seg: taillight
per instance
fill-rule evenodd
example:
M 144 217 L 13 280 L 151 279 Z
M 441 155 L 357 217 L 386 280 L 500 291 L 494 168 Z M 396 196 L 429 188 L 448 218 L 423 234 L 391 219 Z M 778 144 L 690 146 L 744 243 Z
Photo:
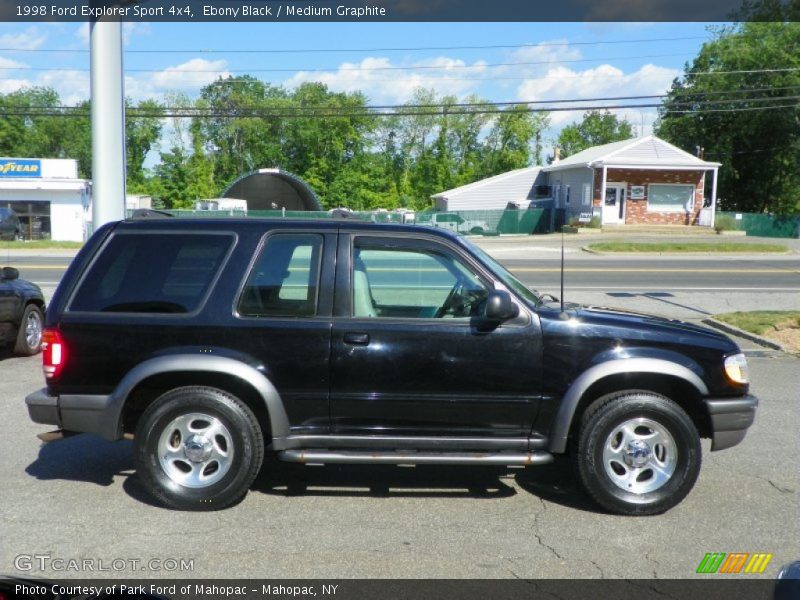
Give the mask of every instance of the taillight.
M 43 331 L 42 344 L 43 368 L 45 378 L 50 379 L 56 377 L 60 374 L 63 369 L 67 356 L 66 346 L 60 332 L 56 329 L 47 328 Z

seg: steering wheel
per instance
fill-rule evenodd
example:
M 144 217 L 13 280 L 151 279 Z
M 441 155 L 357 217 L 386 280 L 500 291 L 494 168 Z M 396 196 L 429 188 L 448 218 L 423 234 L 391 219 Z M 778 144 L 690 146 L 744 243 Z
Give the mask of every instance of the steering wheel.
M 475 303 L 481 300 L 483 296 L 482 290 L 475 290 L 467 288 L 463 279 L 460 279 L 452 288 L 442 305 L 435 313 L 434 318 L 441 318 L 449 314 L 454 317 L 464 317 L 469 316 Z
M 441 318 L 449 314 L 456 315 L 456 308 L 463 308 L 462 301 L 461 303 L 464 286 L 463 281 L 459 279 L 454 285 L 448 294 L 442 305 L 439 307 L 434 315 L 434 318 Z

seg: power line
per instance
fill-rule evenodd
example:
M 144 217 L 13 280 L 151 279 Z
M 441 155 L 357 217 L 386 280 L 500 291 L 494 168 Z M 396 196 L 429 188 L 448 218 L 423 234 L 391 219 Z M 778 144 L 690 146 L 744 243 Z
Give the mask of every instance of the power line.
M 557 75 L 533 76 L 529 74 L 523 74 L 515 76 L 489 77 L 447 77 L 434 75 L 426 76 L 426 81 L 444 82 L 457 81 L 489 82 L 494 81 L 519 81 L 528 79 L 538 81 L 552 80 L 563 81 L 582 79 L 586 77 L 585 72 L 572 75 Z M 800 71 L 800 67 L 792 67 L 788 68 L 726 71 L 711 71 L 688 73 L 693 76 L 701 76 L 739 74 L 755 74 Z M 183 83 L 178 87 L 182 88 L 201 88 L 211 85 L 235 85 L 243 82 L 241 78 L 233 77 L 219 78 L 211 82 Z M 371 78 L 362 83 L 398 82 L 403 81 L 417 81 L 417 78 L 399 77 L 391 78 Z M 623 79 L 631 76 L 631 74 L 593 74 L 587 79 Z M 174 69 L 170 71 L 160 70 L 155 72 L 179 75 L 185 73 L 190 74 L 194 71 L 180 70 Z M 55 71 L 68 72 L 88 72 L 88 69 L 71 69 L 63 68 Z M 7 81 L 18 80 L 13 77 L 0 77 L 0 81 Z M 256 81 L 267 84 L 271 83 L 257 78 Z M 8 67 L 0 70 L 13 70 L 17 68 Z M 53 69 L 37 69 L 41 71 L 53 71 Z M 685 78 L 687 74 L 680 76 Z
M 697 40 L 707 40 L 707 36 L 687 36 L 683 37 L 637 39 L 575 42 L 552 42 L 482 45 L 442 46 L 388 47 L 358 48 L 316 48 L 294 49 L 144 49 L 126 49 L 124 54 L 276 54 L 309 53 L 355 52 L 390 52 L 401 51 L 406 52 L 421 51 L 460 50 L 505 49 L 522 48 L 557 47 L 586 46 L 665 42 Z M 0 48 L 0 52 L 31 53 L 89 53 L 90 49 L 83 49 L 65 48 L 61 49 L 45 48 Z
M 498 63 L 488 63 L 469 65 L 449 65 L 445 66 L 437 65 L 358 67 L 292 68 L 287 67 L 265 68 L 231 69 L 185 69 L 178 67 L 168 67 L 160 69 L 126 68 L 126 72 L 175 74 L 198 73 L 258 73 L 281 72 L 362 72 L 383 71 L 428 70 L 478 69 L 523 66 L 566 64 L 605 61 L 619 61 L 684 56 L 683 53 L 636 56 L 626 56 L 563 60 L 529 61 Z M 90 72 L 87 68 L 59 68 L 37 67 L 3 66 L 0 70 L 41 71 L 59 72 L 63 71 L 76 72 Z
M 216 109 L 207 109 L 168 107 L 162 110 L 139 109 L 135 108 L 128 109 L 127 114 L 132 117 L 167 118 L 171 117 L 186 118 L 360 118 L 383 117 L 467 115 L 484 114 L 500 114 L 508 112 L 494 103 L 486 103 L 476 110 L 471 110 L 467 107 L 440 106 L 438 109 L 424 108 L 396 111 L 405 107 L 387 107 L 377 110 L 373 107 L 355 110 L 316 107 L 315 112 L 307 112 L 293 108 L 289 110 L 263 109 L 247 109 L 232 111 L 223 111 Z M 647 108 L 662 108 L 662 112 L 680 114 L 714 112 L 737 112 L 791 108 L 800 108 L 800 95 L 796 96 L 765 98 L 751 98 L 732 100 L 714 100 L 695 102 L 677 102 L 674 106 L 693 106 L 686 109 L 667 107 L 660 103 L 647 103 L 616 105 L 564 106 L 525 106 L 523 111 L 532 113 L 581 111 L 590 110 L 627 110 Z M 39 109 L 4 109 L 4 115 L 33 117 L 42 116 L 65 117 L 86 117 L 89 113 L 87 109 L 82 107 L 63 107 L 63 110 L 56 110 L 52 107 L 43 107 Z M 735 102 L 739 103 L 786 101 L 795 100 L 793 104 L 712 108 L 706 106 Z
M 344 112 L 382 110 L 398 110 L 401 115 L 411 109 L 440 109 L 449 112 L 454 109 L 478 108 L 512 106 L 541 105 L 595 102 L 606 102 L 626 100 L 666 99 L 670 94 L 653 94 L 649 95 L 615 96 L 517 101 L 492 101 L 449 103 L 371 105 L 352 107 L 317 105 L 295 106 L 289 108 L 292 112 L 337 111 Z M 793 99 L 800 99 L 800 96 L 768 96 L 714 100 L 703 99 L 699 96 L 714 96 L 722 94 L 782 90 L 799 90 L 800 85 L 777 88 L 762 88 L 731 90 L 714 90 L 706 92 L 693 92 L 698 97 L 683 101 L 673 101 L 678 105 L 719 104 L 730 102 L 740 102 L 783 101 Z M 160 110 L 166 111 L 200 113 L 216 109 L 193 106 L 162 106 Z M 38 107 L 26 107 L 31 110 L 84 110 L 83 106 L 51 105 Z M 273 109 L 256 105 L 239 104 L 233 110 L 269 111 Z M 132 106 L 129 110 L 140 110 Z

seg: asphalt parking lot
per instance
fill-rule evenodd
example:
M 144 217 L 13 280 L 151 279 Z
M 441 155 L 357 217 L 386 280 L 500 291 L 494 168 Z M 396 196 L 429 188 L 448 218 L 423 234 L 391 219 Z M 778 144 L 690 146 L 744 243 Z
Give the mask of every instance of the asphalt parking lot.
M 567 463 L 516 471 L 445 467 L 408 468 L 361 466 L 304 467 L 268 461 L 252 491 L 241 504 L 217 513 L 181 513 L 154 506 L 142 491 L 132 467 L 130 442 L 109 443 L 86 434 L 43 445 L 35 436 L 46 429 L 29 421 L 23 397 L 43 384 L 39 357 L 21 358 L 4 355 L 0 359 L 2 434 L 0 525 L 0 574 L 42 577 L 76 577 L 429 578 L 691 578 L 706 552 L 769 552 L 775 555 L 762 577 L 774 577 L 780 565 L 800 558 L 798 488 L 800 359 L 775 353 L 750 359 L 754 391 L 761 399 L 760 413 L 743 444 L 712 455 L 704 442 L 704 464 L 697 486 L 684 502 L 663 516 L 639 518 L 619 517 L 601 512 L 576 487 Z M 94 571 L 57 571 L 52 567 L 55 559 L 90 559 Z M 173 561 L 191 562 L 191 570 L 172 569 Z M 40 571 L 36 556 L 47 556 L 49 568 Z

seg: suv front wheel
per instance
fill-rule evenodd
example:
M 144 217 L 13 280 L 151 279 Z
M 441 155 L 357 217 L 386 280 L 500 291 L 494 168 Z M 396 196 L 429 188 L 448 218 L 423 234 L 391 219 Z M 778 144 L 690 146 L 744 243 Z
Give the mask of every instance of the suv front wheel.
M 245 495 L 260 469 L 264 452 L 262 432 L 252 411 L 238 398 L 215 388 L 203 387 L 182 387 L 168 391 L 155 400 L 145 411 L 138 423 L 135 436 L 135 459 L 138 475 L 149 492 L 160 501 L 171 507 L 184 510 L 217 510 L 235 503 Z
M 587 409 L 583 417 L 574 454 L 579 477 L 584 487 L 600 505 L 611 511 L 628 515 L 649 515 L 662 513 L 679 503 L 692 488 L 699 474 L 701 459 L 701 447 L 697 429 L 685 411 L 670 399 L 653 393 L 640 391 L 628 391 L 608 395 L 599 399 Z

